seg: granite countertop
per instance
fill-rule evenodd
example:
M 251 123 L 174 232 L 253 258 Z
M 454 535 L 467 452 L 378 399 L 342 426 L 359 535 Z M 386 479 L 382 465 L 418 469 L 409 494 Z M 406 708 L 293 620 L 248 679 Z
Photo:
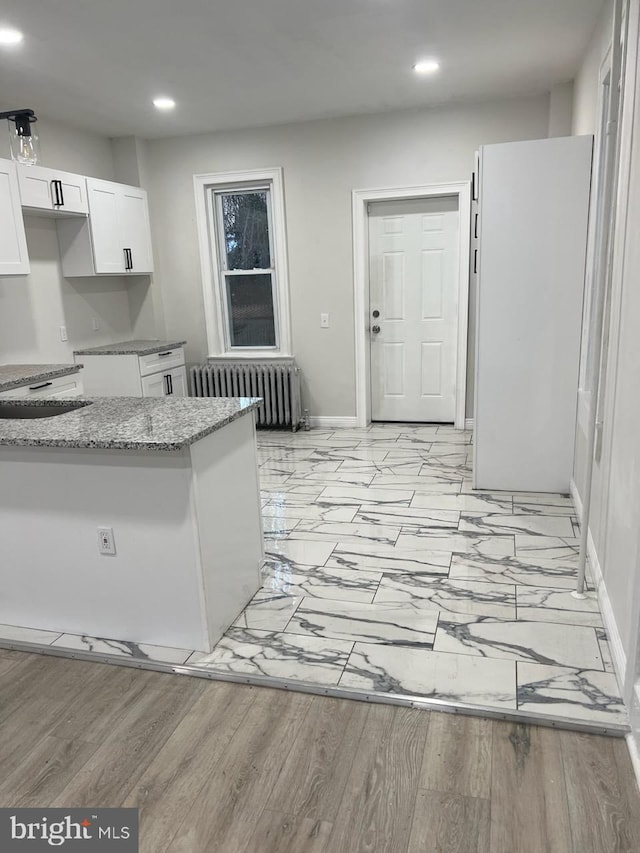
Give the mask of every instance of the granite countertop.
M 77 350 L 74 351 L 74 355 L 127 355 L 132 354 L 140 356 L 151 354 L 180 347 L 186 344 L 186 340 L 174 340 L 164 341 L 156 339 L 149 340 L 134 340 L 121 342 Z
M 0 445 L 21 447 L 86 448 L 142 451 L 149 450 L 173 451 L 185 448 L 256 408 L 261 402 L 260 398 L 156 398 L 115 397 L 111 398 L 76 398 L 72 400 L 2 400 L 2 406 L 44 406 L 55 407 L 78 403 L 80 407 L 70 412 L 52 417 L 29 419 L 0 418 Z
M 78 372 L 81 368 L 82 364 L 5 364 L 0 366 L 0 392 L 6 391 L 27 385 L 35 384 Z

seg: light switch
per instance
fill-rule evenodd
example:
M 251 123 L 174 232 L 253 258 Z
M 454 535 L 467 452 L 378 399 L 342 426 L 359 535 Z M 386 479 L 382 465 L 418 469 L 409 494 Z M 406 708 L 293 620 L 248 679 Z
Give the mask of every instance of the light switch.
M 99 331 L 100 329 L 100 323 L 98 318 L 93 316 L 92 321 L 92 327 L 93 331 Z
M 321 313 L 320 318 L 320 324 L 321 328 L 329 328 L 329 314 L 327 313 Z
M 60 340 L 65 343 L 68 339 L 67 331 L 66 326 L 63 325 L 59 327 Z

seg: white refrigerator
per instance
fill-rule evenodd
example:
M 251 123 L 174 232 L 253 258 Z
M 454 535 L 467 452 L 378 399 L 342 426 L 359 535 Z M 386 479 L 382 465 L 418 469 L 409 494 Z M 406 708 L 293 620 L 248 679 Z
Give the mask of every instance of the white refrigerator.
M 593 140 L 592 136 L 581 136 L 489 145 L 480 148 L 475 180 L 478 191 L 477 289 L 473 485 L 477 489 L 568 493 L 573 465 Z

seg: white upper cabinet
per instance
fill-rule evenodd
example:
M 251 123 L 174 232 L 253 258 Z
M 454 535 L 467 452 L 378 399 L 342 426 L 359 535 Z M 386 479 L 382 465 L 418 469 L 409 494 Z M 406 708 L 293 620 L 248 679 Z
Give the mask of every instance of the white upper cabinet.
M 12 161 L 0 160 L 0 275 L 24 275 L 30 272 L 24 224 L 22 214 L 16 166 Z
M 148 274 L 153 272 L 153 263 L 146 191 L 139 188 L 91 178 L 86 178 L 89 216 L 86 220 L 71 219 L 59 220 L 57 224 L 63 274 L 67 277 L 102 275 L 125 275 Z
M 48 215 L 59 216 L 70 214 L 77 215 L 86 215 L 88 211 L 86 177 L 43 167 L 22 165 L 18 165 L 17 169 L 20 190 L 21 202 L 26 212 L 41 213 Z
M 153 271 L 153 263 L 146 192 L 138 188 L 123 186 L 118 197 L 119 218 L 123 239 L 128 253 L 129 271 L 133 273 L 149 273 Z
M 93 250 L 93 265 L 97 274 L 121 274 L 125 272 L 125 259 L 124 246 L 121 223 L 119 221 L 119 186 L 110 182 L 87 179 L 90 204 L 90 233 Z M 63 254 L 63 270 L 65 275 L 73 275 L 66 272 Z

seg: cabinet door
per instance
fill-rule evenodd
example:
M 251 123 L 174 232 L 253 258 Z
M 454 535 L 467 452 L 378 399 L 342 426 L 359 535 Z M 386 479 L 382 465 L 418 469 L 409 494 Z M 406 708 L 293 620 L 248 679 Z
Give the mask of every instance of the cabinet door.
M 92 244 L 95 273 L 116 274 L 120 275 L 125 273 L 125 259 L 124 246 L 121 238 L 120 209 L 119 199 L 120 187 L 114 183 L 92 179 L 87 179 L 87 186 Z
M 88 210 L 86 187 L 86 179 L 82 176 L 37 166 L 18 165 L 17 169 L 22 207 L 43 211 L 50 211 L 60 214 L 86 214 Z
M 174 369 L 169 372 L 170 380 L 169 387 L 171 395 L 175 397 L 184 397 L 188 396 L 188 388 L 186 371 L 185 367 L 180 367 Z
M 119 215 L 122 245 L 129 252 L 129 272 L 135 274 L 153 273 L 153 263 L 146 192 L 138 188 L 128 187 L 120 187 L 119 206 Z
M 65 213 L 88 214 L 88 206 L 86 180 L 84 176 L 76 175 L 69 173 L 58 173 L 53 177 L 61 182 L 60 192 L 62 203 L 55 208 L 61 212 Z
M 28 274 L 30 270 L 24 225 L 22 214 L 16 166 L 12 161 L 0 160 L 0 275 L 15 275 Z
M 164 397 L 167 393 L 168 385 L 167 378 L 170 374 L 161 373 L 157 373 L 142 378 L 142 387 L 143 397 Z
M 45 210 L 53 210 L 53 204 L 52 187 L 51 183 L 53 176 L 51 170 L 35 166 L 21 166 L 17 167 L 21 201 L 23 207 Z

